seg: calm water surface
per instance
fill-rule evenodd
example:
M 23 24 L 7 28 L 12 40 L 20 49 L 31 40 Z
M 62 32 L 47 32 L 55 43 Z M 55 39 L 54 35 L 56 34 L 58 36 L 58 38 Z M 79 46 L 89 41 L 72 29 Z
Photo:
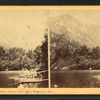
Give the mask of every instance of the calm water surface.
M 14 79 L 10 79 L 10 77 L 16 77 L 17 75 L 17 77 L 23 72 L 21 71 L 0 71 L 0 88 L 17 88 L 19 86 L 14 83 L 16 83 Z M 40 86 L 45 88 L 46 87 L 48 86 L 48 82 L 46 81 L 47 82 L 42 82 L 41 81 Z
M 66 71 L 62 70 L 56 71 L 52 70 L 54 71 L 51 71 L 51 86 L 53 87 L 57 86 L 55 87 L 62 88 L 66 88 L 64 87 L 69 88 L 84 88 L 88 87 L 89 88 L 93 88 L 94 87 L 95 89 L 96 86 L 90 84 L 93 84 L 97 82 L 99 83 L 100 75 L 99 77 L 100 73 L 100 70 L 73 70 L 67 71 L 69 70 Z
M 18 71 L 0 71 L 0 88 L 4 88 L 17 87 L 12 85 L 14 82 L 15 84 L 15 80 L 13 79 L 8 79 L 11 77 L 20 76 L 18 75 L 22 72 Z

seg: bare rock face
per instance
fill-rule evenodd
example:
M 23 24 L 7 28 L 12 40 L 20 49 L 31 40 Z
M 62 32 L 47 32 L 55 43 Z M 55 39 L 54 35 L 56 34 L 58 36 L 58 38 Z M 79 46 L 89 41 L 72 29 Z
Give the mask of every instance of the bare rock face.
M 98 40 L 99 38 L 97 37 L 100 31 L 100 26 L 98 25 L 86 25 L 77 20 L 73 17 L 69 15 L 61 15 L 63 16 L 54 17 L 50 18 L 48 22 L 49 27 L 50 31 L 59 35 L 64 34 L 66 38 L 70 38 L 68 39 L 73 40 L 76 42 L 79 42 L 80 45 L 87 45 L 89 47 L 97 46 L 97 44 L 100 45 L 98 44 L 100 43 L 96 43 L 100 41 L 95 41 L 96 38 Z

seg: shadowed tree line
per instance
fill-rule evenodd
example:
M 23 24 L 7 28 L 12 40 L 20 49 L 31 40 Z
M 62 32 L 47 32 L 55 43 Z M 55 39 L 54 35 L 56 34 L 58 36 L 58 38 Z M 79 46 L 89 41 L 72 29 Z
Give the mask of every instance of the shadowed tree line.
M 59 35 L 56 34 L 52 32 L 50 32 L 51 42 L 50 40 L 51 44 L 51 51 L 50 49 L 51 55 L 50 54 L 51 58 L 51 68 L 54 69 L 76 69 L 80 70 L 93 69 L 100 69 L 100 47 L 97 47 L 89 48 L 85 45 L 81 45 L 77 42 L 76 42 L 73 40 L 72 40 L 67 36 L 63 34 Z
M 48 37 L 46 33 L 44 36 L 45 40 L 43 41 L 41 45 L 37 46 L 35 50 L 29 50 L 27 51 L 21 48 L 14 47 L 14 48 L 7 49 L 1 46 L 0 47 L 0 71 L 9 70 L 19 70 L 28 69 L 28 70 L 36 68 L 36 69 L 41 70 L 47 70 L 48 68 Z M 34 44 L 33 45 L 34 47 Z

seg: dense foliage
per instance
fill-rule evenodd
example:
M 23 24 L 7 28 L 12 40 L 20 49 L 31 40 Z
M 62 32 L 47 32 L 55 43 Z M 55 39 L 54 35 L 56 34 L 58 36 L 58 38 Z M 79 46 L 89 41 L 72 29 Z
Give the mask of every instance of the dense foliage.
M 27 51 L 21 48 L 14 47 L 14 48 L 7 49 L 1 46 L 0 47 L 0 69 L 1 71 L 6 70 L 16 70 L 29 69 L 33 69 L 35 68 L 39 70 L 47 70 L 48 63 L 47 59 L 48 61 L 48 51 L 47 47 L 48 49 L 47 43 L 48 45 L 48 37 L 46 33 L 44 37 L 45 39 L 42 43 L 41 45 L 37 46 L 35 50 L 29 50 Z
M 90 69 L 100 69 L 100 47 L 97 47 L 89 48 L 85 45 L 81 45 L 77 42 L 74 42 L 76 41 L 70 39 L 70 38 L 63 34 L 58 35 L 52 32 L 50 32 L 51 42 L 50 40 L 51 44 L 51 51 L 50 49 L 51 55 L 51 68 L 54 69 L 77 69 L 81 70 Z

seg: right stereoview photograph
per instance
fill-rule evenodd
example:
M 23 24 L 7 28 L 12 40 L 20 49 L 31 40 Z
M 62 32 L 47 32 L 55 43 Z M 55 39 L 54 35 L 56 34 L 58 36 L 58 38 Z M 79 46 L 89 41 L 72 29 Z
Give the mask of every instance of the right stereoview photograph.
M 100 42 L 100 10 L 51 10 L 53 11 L 49 11 L 49 18 L 48 25 L 49 23 L 50 41 L 50 56 L 51 82 L 51 87 L 54 88 L 99 88 L 100 86 Z

